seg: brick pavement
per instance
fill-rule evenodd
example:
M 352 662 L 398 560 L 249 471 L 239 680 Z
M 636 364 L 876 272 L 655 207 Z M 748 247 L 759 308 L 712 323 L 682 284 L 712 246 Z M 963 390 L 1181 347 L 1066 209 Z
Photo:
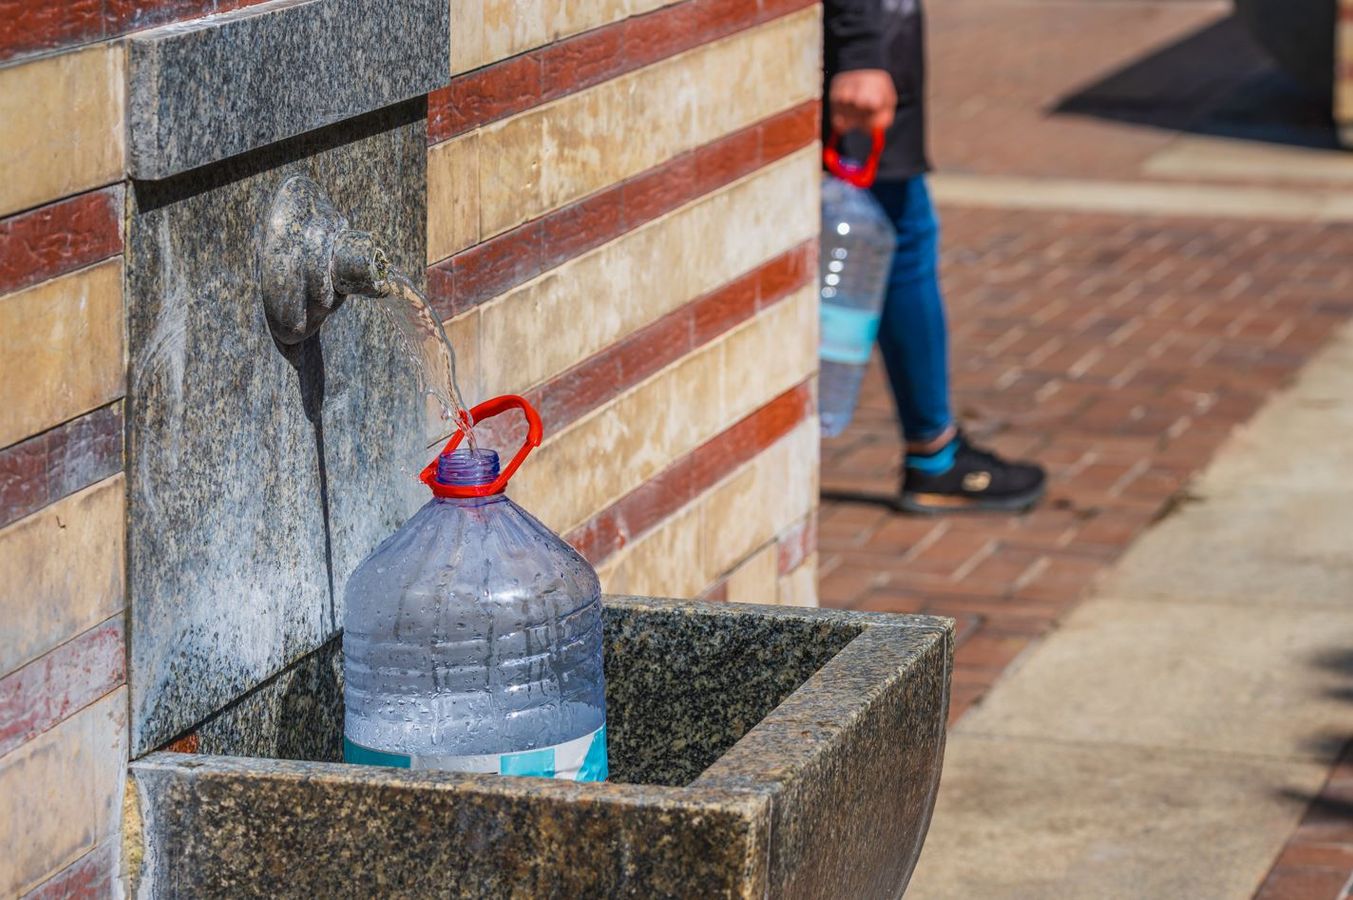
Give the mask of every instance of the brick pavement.
M 1185 486 L 1231 430 L 1288 380 L 1353 309 L 1347 288 L 1353 273 L 1353 224 L 1314 226 L 947 208 L 943 270 L 950 308 L 955 402 L 973 436 L 1005 453 L 1037 458 L 1049 467 L 1052 484 L 1045 504 L 1025 516 L 922 518 L 897 515 L 879 503 L 897 484 L 902 445 L 878 361 L 869 372 L 856 420 L 846 434 L 824 445 L 824 504 L 819 529 L 822 603 L 835 607 L 954 616 L 959 623 L 952 717 L 961 716 L 1027 645 L 1057 621 L 1140 532 L 1187 497 Z
M 1319 795 L 1314 799 L 1296 832 L 1286 846 L 1256 896 L 1256 900 L 1305 900 L 1309 898 L 1332 898 L 1344 900 L 1353 892 L 1353 743 L 1349 744 Z

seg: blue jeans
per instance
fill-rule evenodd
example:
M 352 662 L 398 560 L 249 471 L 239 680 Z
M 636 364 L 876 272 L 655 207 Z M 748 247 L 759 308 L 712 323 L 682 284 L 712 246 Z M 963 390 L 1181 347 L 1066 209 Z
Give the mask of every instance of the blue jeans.
M 874 184 L 872 192 L 896 228 L 897 237 L 888 280 L 878 340 L 897 407 L 905 440 L 924 441 L 937 437 L 952 424 L 949 396 L 948 343 L 946 317 L 938 274 L 939 224 L 923 174 L 905 181 Z

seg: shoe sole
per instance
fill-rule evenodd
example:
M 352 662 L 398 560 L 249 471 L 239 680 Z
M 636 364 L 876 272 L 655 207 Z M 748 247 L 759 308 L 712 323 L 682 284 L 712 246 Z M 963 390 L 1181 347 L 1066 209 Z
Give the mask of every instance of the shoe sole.
M 949 513 L 973 513 L 990 512 L 1019 513 L 1027 511 L 1040 502 L 1046 492 L 1046 485 L 1021 494 L 998 498 L 976 498 L 942 494 L 903 491 L 895 504 L 900 511 L 920 515 L 941 515 Z

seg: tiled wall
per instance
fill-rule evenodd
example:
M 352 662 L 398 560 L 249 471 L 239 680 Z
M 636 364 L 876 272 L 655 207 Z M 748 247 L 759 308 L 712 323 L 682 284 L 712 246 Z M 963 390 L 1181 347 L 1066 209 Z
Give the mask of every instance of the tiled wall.
M 613 591 L 813 605 L 817 452 L 814 277 L 816 246 L 819 11 L 805 0 L 452 0 L 452 84 L 429 96 L 429 286 L 459 352 L 467 399 L 522 391 L 543 411 L 548 439 L 514 483 L 514 496 L 586 552 Z M 125 65 L 118 37 L 129 31 L 251 4 L 226 0 L 87 0 L 48 4 L 0 0 L 0 848 L 0 895 L 114 894 L 126 746 L 123 246 Z
M 63 17 L 103 5 L 0 3 L 0 848 L 0 897 L 36 890 L 63 897 L 81 888 L 94 897 L 112 892 L 127 743 L 125 651 L 123 413 L 125 369 L 122 282 L 123 56 L 113 42 L 86 44 L 30 60 L 24 54 L 99 38 L 104 32 L 92 12 L 72 22 Z
M 820 24 L 818 5 L 802 0 L 685 0 L 675 3 L 599 1 L 567 5 L 571 27 L 561 26 L 558 0 L 517 3 L 518 17 L 510 21 L 483 7 L 484 34 L 453 29 L 453 72 L 486 62 L 429 97 L 429 288 L 458 349 L 467 394 L 525 393 L 543 412 L 548 440 L 514 481 L 514 496 L 587 553 L 612 591 L 813 604 L 817 444 L 812 382 L 816 366 L 815 262 Z

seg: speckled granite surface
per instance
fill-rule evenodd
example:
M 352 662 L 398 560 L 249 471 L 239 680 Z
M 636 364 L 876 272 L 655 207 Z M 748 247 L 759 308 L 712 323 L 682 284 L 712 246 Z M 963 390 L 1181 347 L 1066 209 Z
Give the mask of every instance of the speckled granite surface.
M 377 308 L 352 298 L 289 361 L 273 343 L 260 298 L 257 254 L 264 215 L 281 180 L 296 172 L 318 182 L 355 226 L 373 232 L 398 265 L 421 279 L 425 261 L 426 175 L 425 104 L 420 100 L 352 120 L 164 181 L 134 183 L 128 194 L 126 289 L 129 345 L 127 470 L 129 513 L 130 670 L 133 756 L 142 754 L 195 725 L 334 636 L 342 620 L 341 589 L 352 567 L 426 500 L 426 491 L 413 476 L 421 464 L 423 417 L 411 364 L 398 353 L 393 330 Z
M 925 834 L 941 766 L 953 624 L 943 619 L 607 597 L 608 707 L 612 732 L 612 765 L 627 778 L 596 785 L 376 768 L 329 763 L 155 753 L 131 764 L 135 797 L 126 827 L 134 888 L 159 897 L 295 896 L 636 897 L 894 897 L 903 890 Z M 214 739 L 216 748 L 244 754 L 260 747 L 246 726 Z
M 133 34 L 128 39 L 128 158 L 132 178 L 160 179 L 237 155 L 346 119 L 425 94 L 449 82 L 449 4 L 444 0 L 400 0 L 396 3 L 375 3 L 363 0 L 282 0 Z
M 341 646 L 341 637 L 335 637 L 213 716 L 194 730 L 198 751 L 204 754 L 331 762 L 341 762 L 344 709 Z

